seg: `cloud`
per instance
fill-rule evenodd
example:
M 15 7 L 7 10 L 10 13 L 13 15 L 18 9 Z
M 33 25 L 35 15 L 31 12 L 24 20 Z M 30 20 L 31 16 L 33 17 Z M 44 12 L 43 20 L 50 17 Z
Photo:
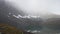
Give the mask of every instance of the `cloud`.
M 43 17 L 47 18 L 48 17 L 49 18 L 53 15 L 58 14 L 56 15 L 60 15 L 60 11 L 59 13 L 60 9 L 60 1 L 58 0 L 5 0 L 9 3 L 13 5 L 12 6 L 17 8 L 19 11 L 21 9 L 23 12 L 28 14 L 31 15 L 39 16 L 45 18 Z
M 16 15 L 18 16 L 14 15 L 13 14 L 14 17 L 19 18 L 40 18 L 40 16 L 29 16 L 31 15 L 26 16 Z

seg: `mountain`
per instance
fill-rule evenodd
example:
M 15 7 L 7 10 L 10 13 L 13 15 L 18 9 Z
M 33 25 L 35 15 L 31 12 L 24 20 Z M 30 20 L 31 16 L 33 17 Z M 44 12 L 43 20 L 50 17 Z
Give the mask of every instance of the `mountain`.
M 18 19 L 12 15 L 17 15 L 21 14 L 19 15 L 24 16 L 26 14 L 24 12 L 20 10 L 21 11 L 19 11 L 13 7 L 12 6 L 8 6 L 4 1 L 0 1 L 0 23 L 7 24 L 8 24 L 15 27 L 19 29 L 26 30 L 32 29 L 30 30 L 37 29 L 37 30 L 41 29 L 41 25 L 39 24 L 43 21 L 42 20 L 41 18 L 18 18 Z

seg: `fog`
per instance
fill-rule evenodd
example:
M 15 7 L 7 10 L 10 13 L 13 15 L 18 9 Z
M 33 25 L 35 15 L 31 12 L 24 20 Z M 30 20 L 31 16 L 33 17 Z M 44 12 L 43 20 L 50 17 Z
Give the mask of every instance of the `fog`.
M 3 2 L 0 3 L 0 18 L 1 20 L 0 21 L 1 23 L 3 22 L 3 23 L 6 22 L 5 24 L 9 24 L 13 26 L 16 26 L 19 29 L 21 28 L 21 29 L 28 30 L 29 31 L 29 29 L 32 30 L 34 29 L 34 30 L 41 30 L 42 29 L 41 24 L 44 21 L 41 18 L 46 19 L 46 18 L 58 18 L 59 19 L 60 18 L 60 12 L 59 12 L 60 8 L 59 8 L 59 0 L 5 0 L 5 3 Z M 36 16 L 39 16 L 40 18 L 35 18 Z M 34 18 L 31 17 L 33 16 Z M 58 27 L 56 26 L 55 28 Z M 22 16 L 22 15 L 24 15 Z M 29 16 L 30 16 L 30 17 Z M 35 16 L 35 17 L 34 16 Z M 9 23 L 8 23 L 9 22 Z M 59 25 L 60 26 L 60 25 Z M 40 31 L 39 32 L 40 32 Z
M 39 26 L 39 23 L 43 21 L 42 20 L 41 18 L 36 18 L 36 15 L 35 17 L 33 16 L 25 16 L 25 14 L 22 10 L 18 11 L 19 10 L 9 4 L 7 4 L 4 0 L 0 0 L 0 25 L 1 23 L 4 24 L 8 24 L 8 25 L 16 27 L 18 29 L 25 30 L 23 31 L 28 30 L 36 30 L 34 29 L 39 30 L 42 28 Z
M 21 8 L 21 10 L 29 15 L 38 16 L 40 16 L 42 18 L 50 18 L 56 15 L 60 15 L 60 1 L 58 0 L 4 0 L 9 3 L 14 7 L 16 7 L 19 11 Z

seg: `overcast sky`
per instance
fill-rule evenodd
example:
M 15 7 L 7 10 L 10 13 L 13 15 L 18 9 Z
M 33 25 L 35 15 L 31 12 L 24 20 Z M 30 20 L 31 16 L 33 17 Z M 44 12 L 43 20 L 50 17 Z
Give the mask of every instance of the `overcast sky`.
M 51 15 L 52 13 L 60 15 L 60 0 L 6 0 L 9 2 L 14 6 L 18 8 L 16 9 L 19 9 L 20 11 L 20 9 L 26 13 L 28 13 L 30 15 L 36 15 L 40 16 L 38 15 L 42 16 Z

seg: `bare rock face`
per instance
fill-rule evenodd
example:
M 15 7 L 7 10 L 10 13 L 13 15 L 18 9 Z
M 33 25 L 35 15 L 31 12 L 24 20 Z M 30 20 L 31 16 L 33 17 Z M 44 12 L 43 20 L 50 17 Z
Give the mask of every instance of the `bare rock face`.
M 60 18 L 49 18 L 51 19 L 47 19 L 43 24 L 42 22 L 43 30 L 42 29 L 40 33 L 43 34 L 59 34 L 60 32 Z
M 17 9 L 14 8 L 14 7 L 8 6 L 5 2 L 4 0 L 0 0 L 0 32 L 3 32 L 3 34 L 7 33 L 7 30 L 6 29 L 16 30 L 16 29 L 20 30 L 20 28 L 22 28 L 22 26 L 20 27 L 20 24 L 19 24 L 21 22 L 17 23 L 16 21 L 13 20 L 18 20 L 11 15 L 17 15 L 20 14 L 23 15 L 24 13 L 21 10 L 20 13 L 19 12 Z M 15 27 L 16 29 L 12 29 L 9 26 L 12 26 Z M 23 30 L 24 31 L 24 34 L 28 34 L 29 33 Z M 8 34 L 13 34 L 13 33 L 8 33 Z M 8 26 L 9 28 L 6 27 L 6 26 Z M 2 24 L 4 24 L 4 26 Z M 7 23 L 8 25 L 6 25 Z M 4 27 L 6 27 L 6 29 Z M 2 31 L 2 30 L 4 30 Z M 6 32 L 4 33 L 4 32 Z M 15 33 L 16 34 L 16 32 Z M 1 26 L 2 25 L 2 26 Z M 6 25 L 6 26 L 5 25 Z M 2 26 L 3 26 L 3 27 Z M 1 28 L 2 27 L 2 28 Z M 22 30 L 22 29 L 21 29 Z M 10 30 L 9 30 L 10 31 Z M 30 32 L 29 32 L 30 33 Z M 17 34 L 18 34 L 18 33 Z
M 0 0 L 0 24 L 8 24 L 10 26 L 17 27 L 15 28 L 23 30 L 26 31 L 24 30 L 34 29 L 38 29 L 39 30 L 41 28 L 39 24 L 41 24 L 39 23 L 43 21 L 35 19 L 31 18 L 33 19 L 24 18 L 20 18 L 18 19 L 13 16 L 14 15 L 19 15 L 19 14 L 23 16 L 25 15 L 23 11 L 20 11 L 20 12 L 16 9 L 13 7 L 6 4 L 4 0 Z M 39 27 L 40 27 L 40 28 L 39 29 Z
M 48 19 L 45 23 L 44 21 L 43 26 L 47 27 L 46 28 L 52 29 L 55 30 L 53 29 L 58 30 L 60 30 L 60 18 L 52 18 Z

